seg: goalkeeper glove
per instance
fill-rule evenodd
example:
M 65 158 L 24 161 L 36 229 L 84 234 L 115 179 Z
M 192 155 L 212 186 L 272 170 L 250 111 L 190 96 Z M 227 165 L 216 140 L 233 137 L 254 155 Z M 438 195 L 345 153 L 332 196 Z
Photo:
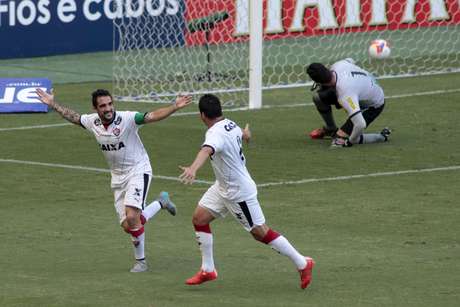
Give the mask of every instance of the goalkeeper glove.
M 348 138 L 341 137 L 337 136 L 339 137 L 334 138 L 332 142 L 331 147 L 351 147 L 353 145 L 349 140 Z

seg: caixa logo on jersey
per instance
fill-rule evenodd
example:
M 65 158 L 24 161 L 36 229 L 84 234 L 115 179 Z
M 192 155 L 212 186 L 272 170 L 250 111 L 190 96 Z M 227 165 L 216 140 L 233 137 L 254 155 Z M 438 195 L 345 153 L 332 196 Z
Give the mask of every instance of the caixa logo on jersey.
M 51 82 L 49 79 L 41 78 L 17 78 L 13 79 L 5 78 L 0 78 L 0 113 L 38 112 L 48 112 L 48 106 L 40 102 L 36 93 L 36 89 L 39 88 L 49 92 L 51 88 Z

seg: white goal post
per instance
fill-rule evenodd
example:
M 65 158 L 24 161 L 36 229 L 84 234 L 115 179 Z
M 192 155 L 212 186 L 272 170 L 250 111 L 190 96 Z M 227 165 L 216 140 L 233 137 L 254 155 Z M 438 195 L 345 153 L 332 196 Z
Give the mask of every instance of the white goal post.
M 257 109 L 262 107 L 262 84 L 263 48 L 263 0 L 254 0 L 250 2 L 250 19 L 250 44 L 249 67 L 249 109 Z
M 460 0 L 113 0 L 119 6 L 123 17 L 114 20 L 114 66 L 113 70 L 114 92 L 118 100 L 168 101 L 179 92 L 189 92 L 196 95 L 204 93 L 215 93 L 222 97 L 226 107 L 240 107 L 261 108 L 264 90 L 310 85 L 309 80 L 305 73 L 305 66 L 312 62 L 331 64 L 337 60 L 349 57 L 379 77 L 395 77 L 454 72 L 460 72 Z M 386 39 L 391 47 L 391 56 L 383 60 L 371 59 L 367 53 L 368 46 L 373 39 Z

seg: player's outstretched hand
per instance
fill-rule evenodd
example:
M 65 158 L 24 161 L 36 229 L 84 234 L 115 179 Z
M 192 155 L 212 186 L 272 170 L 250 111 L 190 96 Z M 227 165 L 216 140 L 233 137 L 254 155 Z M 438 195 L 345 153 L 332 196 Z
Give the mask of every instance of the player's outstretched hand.
M 44 103 L 50 106 L 53 106 L 54 102 L 54 96 L 53 89 L 51 89 L 51 93 L 48 93 L 41 89 L 42 88 L 37 88 L 36 91 L 37 94 L 39 99 Z
M 192 102 L 192 96 L 188 95 L 178 95 L 176 98 L 175 102 L 175 106 L 179 109 L 180 109 L 187 106 L 188 105 Z
M 180 181 L 185 184 L 192 184 L 196 177 L 196 172 L 194 171 L 189 167 L 179 166 L 179 167 L 183 172 L 179 177 Z
M 243 140 L 245 140 L 248 144 L 250 140 L 252 135 L 251 132 L 249 128 L 249 124 L 248 123 L 244 126 L 246 127 L 242 130 L 243 134 L 242 136 Z

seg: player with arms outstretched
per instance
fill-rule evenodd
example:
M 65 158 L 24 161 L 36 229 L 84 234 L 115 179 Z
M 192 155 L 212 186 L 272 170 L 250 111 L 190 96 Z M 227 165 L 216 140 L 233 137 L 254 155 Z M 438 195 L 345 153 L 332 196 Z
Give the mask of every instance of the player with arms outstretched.
M 270 246 L 275 250 L 290 258 L 300 273 L 300 285 L 303 290 L 308 286 L 311 280 L 314 263 L 313 259 L 302 255 L 296 250 L 284 236 L 273 230 L 265 224 L 265 218 L 257 197 L 257 188 L 246 167 L 246 160 L 242 151 L 243 141 L 249 142 L 251 135 L 249 128 L 241 129 L 235 122 L 223 117 L 220 101 L 216 96 L 207 94 L 201 97 L 199 103 L 199 108 L 201 119 L 208 128 L 204 142 L 193 163 L 187 167 L 180 167 L 183 171 L 179 178 L 185 183 L 192 183 L 196 177 L 196 173 L 204 164 L 210 158 L 216 181 L 201 198 L 194 212 L 192 221 L 195 229 L 196 238 L 200 248 L 202 257 L 202 264 L 200 270 L 192 277 L 186 280 L 187 285 L 197 285 L 217 278 L 217 272 L 214 265 L 213 252 L 213 235 L 209 224 L 216 218 L 226 216 L 228 212 L 257 240 Z
M 130 272 L 143 272 L 148 270 L 144 249 L 145 236 L 144 229 L 144 224 L 163 208 L 172 214 L 176 215 L 176 208 L 170 200 L 167 192 L 161 192 L 158 199 L 145 207 L 145 201 L 152 176 L 152 170 L 148 155 L 138 134 L 138 129 L 144 124 L 155 122 L 166 118 L 178 110 L 185 107 L 191 103 L 191 96 L 178 96 L 174 104 L 150 112 L 144 113 L 125 111 L 115 111 L 111 94 L 107 90 L 99 89 L 92 93 L 92 102 L 95 113 L 82 115 L 57 103 L 54 99 L 54 95 L 37 88 L 37 93 L 41 101 L 57 111 L 63 118 L 72 123 L 80 126 L 93 133 L 111 169 L 111 185 L 114 195 L 114 204 L 121 226 L 131 237 L 134 248 L 134 253 L 136 261 Z
M 319 87 L 318 91 L 313 95 L 313 100 L 317 108 L 325 123 L 324 127 L 313 130 L 309 136 L 314 139 L 319 139 L 329 136 L 333 137 L 332 147 L 348 147 L 354 144 L 361 144 L 383 142 L 387 141 L 392 130 L 385 128 L 379 133 L 364 134 L 364 130 L 379 116 L 384 107 L 384 94 L 383 90 L 377 83 L 374 77 L 370 73 L 354 64 L 353 59 L 346 59 L 334 63 L 329 70 L 322 63 L 312 63 L 307 68 L 307 73 L 316 84 L 315 87 Z M 342 108 L 347 112 L 348 118 L 346 122 L 338 130 L 333 117 L 331 105 L 335 105 L 338 109 Z

